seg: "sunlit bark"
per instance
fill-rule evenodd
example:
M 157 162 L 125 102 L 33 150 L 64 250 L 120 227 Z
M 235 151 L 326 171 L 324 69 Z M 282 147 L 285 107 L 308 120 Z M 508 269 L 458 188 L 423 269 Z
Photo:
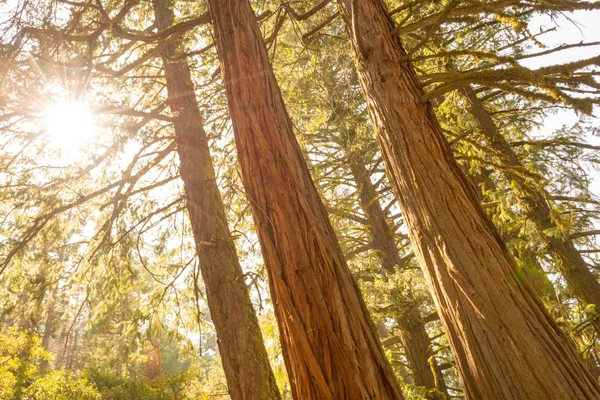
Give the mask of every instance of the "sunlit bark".
M 392 372 L 376 338 L 364 305 L 351 276 L 324 207 L 312 182 L 279 90 L 255 16 L 248 0 L 208 0 L 209 7 L 214 26 L 214 34 L 226 89 L 243 181 L 250 203 L 263 254 L 281 337 L 282 348 L 294 397 L 301 400 L 356 399 L 396 399 L 402 397 Z

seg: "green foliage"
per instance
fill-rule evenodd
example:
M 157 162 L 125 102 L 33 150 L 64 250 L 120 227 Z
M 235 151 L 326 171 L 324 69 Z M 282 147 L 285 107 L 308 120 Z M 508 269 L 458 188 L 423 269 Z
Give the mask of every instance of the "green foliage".
M 0 334 L 0 399 L 29 400 L 44 400 L 48 399 L 57 400 L 93 400 L 100 399 L 100 395 L 92 385 L 85 379 L 70 371 L 59 370 L 44 374 L 40 373 L 38 366 L 41 362 L 52 359 L 49 353 L 42 348 L 40 338 L 28 331 L 19 331 L 15 328 L 10 328 Z
M 9 328 L 0 335 L 0 399 L 5 400 L 137 400 L 176 400 L 204 398 L 212 392 L 210 385 L 221 379 L 211 380 L 202 384 L 196 380 L 192 374 L 183 370 L 169 374 L 158 380 L 148 381 L 141 377 L 123 377 L 115 372 L 104 369 L 89 369 L 82 373 L 64 370 L 56 370 L 44 373 L 37 368 L 41 361 L 50 360 L 50 354 L 41 347 L 40 337 L 27 331 L 19 331 L 14 328 Z
M 404 400 L 421 400 L 425 399 L 430 400 L 444 400 L 447 398 L 441 393 L 435 389 L 429 389 L 413 384 L 407 384 L 403 385 Z
M 86 378 L 93 383 L 101 395 L 102 400 L 167 400 L 170 398 L 163 395 L 150 384 L 142 379 L 131 378 L 127 379 L 113 372 L 102 370 L 87 370 L 85 373 Z
M 38 370 L 38 363 L 44 360 L 50 360 L 50 354 L 41 347 L 41 342 L 39 338 L 28 331 L 19 331 L 15 328 L 10 328 L 0 333 L 0 399 L 10 399 L 13 397 L 20 398 L 23 388 L 28 386 L 33 380 Z
M 28 387 L 24 391 L 22 400 L 45 400 L 49 399 L 56 400 L 98 400 L 102 399 L 101 395 L 91 383 L 86 379 L 70 371 L 58 370 L 39 377 Z
M 164 400 L 205 399 L 216 392 L 213 390 L 207 390 L 209 385 L 196 379 L 190 372 L 182 372 L 168 375 L 160 379 L 148 381 L 143 378 L 126 378 L 112 371 L 106 370 L 97 370 L 87 369 L 84 374 L 85 378 L 93 384 L 99 393 L 102 400 Z M 223 392 L 226 393 L 226 387 Z

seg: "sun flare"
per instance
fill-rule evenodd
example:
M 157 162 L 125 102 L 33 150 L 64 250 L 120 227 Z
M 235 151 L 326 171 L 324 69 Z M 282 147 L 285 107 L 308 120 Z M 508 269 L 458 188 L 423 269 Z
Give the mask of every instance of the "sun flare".
M 49 141 L 52 145 L 60 149 L 67 150 L 74 150 L 93 139 L 96 133 L 97 128 L 94 122 L 94 115 L 85 104 L 66 101 L 60 101 L 49 107 L 44 113 L 44 123 Z

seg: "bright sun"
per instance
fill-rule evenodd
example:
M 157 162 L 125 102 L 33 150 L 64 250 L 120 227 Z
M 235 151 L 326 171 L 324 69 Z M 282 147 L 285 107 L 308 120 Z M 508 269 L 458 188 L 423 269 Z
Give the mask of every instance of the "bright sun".
M 49 141 L 52 145 L 62 150 L 75 150 L 85 143 L 90 141 L 95 136 L 97 128 L 94 122 L 94 115 L 85 104 L 66 101 L 59 101 L 48 108 L 44 113 L 44 122 Z

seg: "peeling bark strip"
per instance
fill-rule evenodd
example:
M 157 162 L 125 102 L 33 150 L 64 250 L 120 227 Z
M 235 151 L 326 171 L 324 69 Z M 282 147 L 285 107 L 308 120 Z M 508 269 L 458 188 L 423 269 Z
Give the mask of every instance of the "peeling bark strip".
M 363 0 L 356 2 L 357 9 L 353 16 L 351 0 L 338 0 L 350 34 L 360 82 L 363 89 L 390 180 L 403 211 L 414 250 L 434 295 L 462 377 L 467 398 L 474 399 L 563 400 L 600 398 L 600 387 L 578 359 L 570 342 L 561 332 L 517 272 L 515 263 L 455 161 L 429 104 L 421 102 L 423 93 L 415 73 L 405 56 L 400 40 L 394 33 L 394 25 L 382 0 Z M 353 26 L 360 26 L 360 37 L 352 32 Z
M 181 174 L 187 198 L 187 207 L 195 240 L 201 273 L 205 284 L 208 304 L 218 337 L 218 344 L 231 398 L 235 400 L 281 399 L 269 361 L 256 315 L 248 291 L 227 222 L 225 210 L 217 184 L 207 138 L 195 94 L 187 62 L 176 57 L 176 49 L 174 44 L 166 48 L 163 56 L 169 106 L 175 115 L 174 124 L 177 148 L 181 164 Z M 155 9 L 159 31 L 167 29 L 173 25 L 172 0 L 155 0 Z
M 314 186 L 297 142 L 252 9 L 248 0 L 208 0 L 229 105 L 243 181 L 252 207 L 256 229 L 260 240 L 281 337 L 282 347 L 294 398 L 304 400 L 365 399 L 402 399 L 401 392 L 375 335 L 364 304 L 352 279 L 325 209 Z

